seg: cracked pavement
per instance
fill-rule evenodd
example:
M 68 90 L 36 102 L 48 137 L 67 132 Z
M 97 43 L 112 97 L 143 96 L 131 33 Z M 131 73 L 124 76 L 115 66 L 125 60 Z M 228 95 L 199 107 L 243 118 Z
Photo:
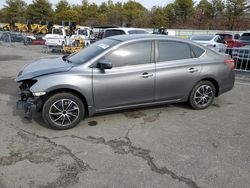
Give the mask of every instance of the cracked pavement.
M 216 99 L 211 107 L 205 110 L 197 111 L 191 109 L 185 104 L 176 104 L 103 114 L 87 118 L 73 129 L 64 131 L 57 131 L 47 128 L 39 115 L 34 121 L 29 121 L 23 118 L 21 112 L 15 110 L 15 103 L 17 99 L 18 87 L 13 80 L 20 68 L 33 59 L 52 54 L 44 54 L 41 48 L 28 46 L 22 48 L 16 44 L 16 46 L 0 46 L 0 144 L 0 188 L 7 188 L 41 188 L 68 187 L 78 188 L 82 187 L 99 188 L 127 187 L 140 188 L 162 187 L 181 188 L 248 188 L 250 184 L 250 104 L 250 76 L 244 74 L 244 78 L 237 79 L 234 89 Z

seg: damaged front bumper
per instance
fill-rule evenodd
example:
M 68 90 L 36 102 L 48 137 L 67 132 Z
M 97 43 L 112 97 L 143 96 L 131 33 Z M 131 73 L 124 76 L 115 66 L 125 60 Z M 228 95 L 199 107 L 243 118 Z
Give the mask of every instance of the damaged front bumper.
M 28 119 L 32 119 L 36 113 L 37 112 L 37 108 L 36 99 L 34 98 L 28 98 L 27 100 L 23 100 L 21 99 L 17 101 L 17 105 L 16 106 L 18 110 L 24 110 L 24 117 Z
M 41 96 L 45 94 L 45 92 L 32 93 L 30 90 L 30 85 L 26 83 L 21 83 L 19 89 L 20 87 L 20 100 L 18 100 L 16 106 L 17 110 L 23 110 L 24 112 L 24 117 L 28 119 L 32 119 L 37 112 L 42 108 L 42 103 Z M 38 94 L 40 93 L 41 95 Z

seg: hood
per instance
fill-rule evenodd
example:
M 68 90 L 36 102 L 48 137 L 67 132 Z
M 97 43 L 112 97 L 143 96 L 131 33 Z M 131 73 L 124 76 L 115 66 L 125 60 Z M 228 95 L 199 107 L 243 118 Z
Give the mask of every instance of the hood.
M 41 58 L 37 60 L 36 60 L 30 64 L 26 65 L 18 74 L 18 77 L 14 80 L 18 82 L 27 79 L 31 79 L 35 77 L 47 74 L 70 71 L 69 70 L 73 67 L 73 65 L 67 62 L 62 59 L 62 56 L 58 57 L 51 57 Z

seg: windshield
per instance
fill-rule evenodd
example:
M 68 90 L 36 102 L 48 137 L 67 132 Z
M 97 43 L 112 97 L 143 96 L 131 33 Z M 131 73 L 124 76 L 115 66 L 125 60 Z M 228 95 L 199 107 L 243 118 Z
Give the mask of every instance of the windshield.
M 243 33 L 240 39 L 243 40 L 250 40 L 250 33 Z
M 87 30 L 88 29 L 83 29 L 85 30 L 78 30 L 78 34 L 80 35 L 84 35 L 87 36 L 88 35 Z
M 202 41 L 209 41 L 213 39 L 214 37 L 214 35 L 202 35 L 198 36 L 197 34 L 197 36 L 193 36 L 190 38 L 191 40 Z
M 56 29 L 54 28 L 52 32 L 52 34 L 57 34 L 62 35 L 63 34 L 61 29 Z
M 111 39 L 104 39 L 94 43 L 83 49 L 79 52 L 72 55 L 68 57 L 68 59 L 71 63 L 76 64 L 81 64 L 85 63 L 101 53 L 119 43 L 120 41 L 115 40 Z

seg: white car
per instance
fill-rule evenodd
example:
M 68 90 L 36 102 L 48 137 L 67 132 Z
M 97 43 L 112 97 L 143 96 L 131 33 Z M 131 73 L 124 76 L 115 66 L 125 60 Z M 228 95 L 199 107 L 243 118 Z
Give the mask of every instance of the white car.
M 218 52 L 225 53 L 227 46 L 224 40 L 218 35 L 194 35 L 190 37 L 190 40 L 194 41 L 205 46 L 210 48 Z
M 102 38 L 104 38 L 116 35 L 131 34 L 145 34 L 149 33 L 144 29 L 138 28 L 131 28 L 121 27 L 119 28 L 115 28 L 105 29 L 104 33 Z
M 66 33 L 66 29 L 62 26 L 54 26 L 52 29 L 52 33 L 50 34 L 46 34 L 44 38 L 45 42 L 45 45 L 48 47 L 53 49 L 62 48 L 63 44 L 65 44 L 66 39 L 67 37 Z

